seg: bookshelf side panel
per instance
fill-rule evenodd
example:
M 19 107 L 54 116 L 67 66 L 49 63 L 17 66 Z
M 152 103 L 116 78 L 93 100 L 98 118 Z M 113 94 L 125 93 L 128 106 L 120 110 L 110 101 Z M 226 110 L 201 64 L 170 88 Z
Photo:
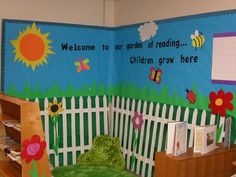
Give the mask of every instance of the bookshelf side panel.
M 22 107 L 21 114 L 21 144 L 26 140 L 31 140 L 32 136 L 37 135 L 40 137 L 40 142 L 44 141 L 44 135 L 41 118 L 40 113 L 40 111 L 38 103 L 34 102 L 27 102 L 29 103 L 23 105 Z M 37 169 L 38 175 L 39 176 L 51 177 L 51 173 L 49 167 L 49 159 L 45 146 L 42 157 L 38 160 L 35 160 Z M 30 171 L 32 170 L 32 166 L 33 160 L 27 164 L 25 160 L 24 160 L 22 162 L 22 176 L 25 177 L 30 177 L 29 172 Z

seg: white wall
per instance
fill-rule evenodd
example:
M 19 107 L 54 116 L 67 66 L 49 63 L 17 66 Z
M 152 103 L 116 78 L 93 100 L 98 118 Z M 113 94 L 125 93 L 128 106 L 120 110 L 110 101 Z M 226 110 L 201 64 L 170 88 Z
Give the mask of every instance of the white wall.
M 93 25 L 102 26 L 106 25 L 107 26 L 112 26 L 114 22 L 114 16 L 104 13 L 114 13 L 113 2 L 115 0 L 0 0 L 0 18 L 20 19 L 27 20 L 47 21 L 52 22 L 59 22 L 79 24 Z M 105 14 L 108 17 L 112 18 L 105 18 Z M 109 7 L 109 10 L 104 9 Z
M 3 18 L 13 19 L 32 20 L 42 21 L 57 22 L 102 26 L 118 26 L 149 21 L 152 20 L 165 19 L 175 17 L 223 10 L 236 9 L 236 4 L 235 0 L 189 0 L 119 0 L 0 0 L 0 20 Z M 1 30 L 1 23 L 0 28 Z
M 236 4 L 235 0 L 189 0 L 118 0 L 0 0 L 0 20 L 3 18 L 13 19 L 32 20 L 42 21 L 57 22 L 102 26 L 118 26 L 144 22 L 152 20 L 164 19 L 181 16 L 225 10 L 232 9 L 236 9 Z M 0 28 L 1 30 L 1 23 Z
M 149 21 L 153 20 L 166 19 L 174 17 L 184 16 L 203 13 L 233 9 L 236 9 L 236 0 L 117 0 L 116 5 L 116 9 L 115 13 L 116 17 L 115 22 L 116 26 L 118 26 L 137 23 Z

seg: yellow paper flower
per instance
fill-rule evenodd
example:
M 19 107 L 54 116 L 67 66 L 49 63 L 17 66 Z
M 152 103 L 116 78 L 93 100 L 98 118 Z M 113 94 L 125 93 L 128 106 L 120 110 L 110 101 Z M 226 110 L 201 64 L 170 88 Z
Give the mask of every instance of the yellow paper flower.
M 50 101 L 49 104 L 47 110 L 48 108 L 48 115 L 52 117 L 57 116 L 58 116 L 58 114 L 64 110 L 62 107 L 62 103 L 60 102 L 59 104 L 58 102 L 55 98 L 52 104 Z

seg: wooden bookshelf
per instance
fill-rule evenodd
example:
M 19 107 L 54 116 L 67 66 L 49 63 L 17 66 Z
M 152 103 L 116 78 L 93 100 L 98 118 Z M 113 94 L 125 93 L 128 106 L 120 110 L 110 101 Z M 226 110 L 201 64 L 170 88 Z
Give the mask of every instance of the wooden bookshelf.
M 1 128 L 4 128 L 4 131 L 1 130 L 0 132 L 4 132 L 5 136 L 9 137 L 13 140 L 20 145 L 22 144 L 24 140 L 29 139 L 34 135 L 38 135 L 40 137 L 41 141 L 44 140 L 44 135 L 40 113 L 39 104 L 35 102 L 31 102 L 14 97 L 5 95 L 0 92 L 0 122 L 7 120 L 19 120 L 21 129 L 20 131 L 15 129 L 11 127 L 3 126 L 1 124 Z M 21 161 L 21 165 L 13 161 L 2 152 L 0 152 L 0 176 L 9 177 L 30 177 L 29 171 L 32 170 L 32 163 L 26 163 L 24 159 Z M 50 164 L 49 163 L 49 159 L 45 148 L 42 158 L 36 161 L 36 164 L 39 177 L 45 175 L 45 177 L 50 177 L 52 176 L 49 168 Z
M 155 156 L 155 177 L 229 177 L 236 173 L 236 167 L 231 163 L 236 160 L 236 145 L 232 145 L 230 149 L 224 149 L 222 144 L 219 144 L 217 149 L 206 154 L 202 155 L 199 153 L 194 153 L 192 148 L 188 149 L 187 153 L 179 156 L 174 156 L 168 155 L 164 152 L 157 152 Z
M 7 177 L 21 177 L 22 175 L 21 167 L 14 162 L 9 159 L 5 157 L 5 158 L 0 160 L 0 176 Z M 4 153 L 3 155 L 5 155 Z

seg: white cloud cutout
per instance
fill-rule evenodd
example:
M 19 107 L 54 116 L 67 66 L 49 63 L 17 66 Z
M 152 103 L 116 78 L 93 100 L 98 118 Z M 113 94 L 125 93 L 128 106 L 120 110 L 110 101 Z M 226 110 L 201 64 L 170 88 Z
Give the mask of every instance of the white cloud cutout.
M 157 24 L 154 22 L 148 22 L 146 23 L 145 23 L 138 28 L 140 39 L 143 42 L 150 39 L 150 38 L 155 36 L 158 28 Z

